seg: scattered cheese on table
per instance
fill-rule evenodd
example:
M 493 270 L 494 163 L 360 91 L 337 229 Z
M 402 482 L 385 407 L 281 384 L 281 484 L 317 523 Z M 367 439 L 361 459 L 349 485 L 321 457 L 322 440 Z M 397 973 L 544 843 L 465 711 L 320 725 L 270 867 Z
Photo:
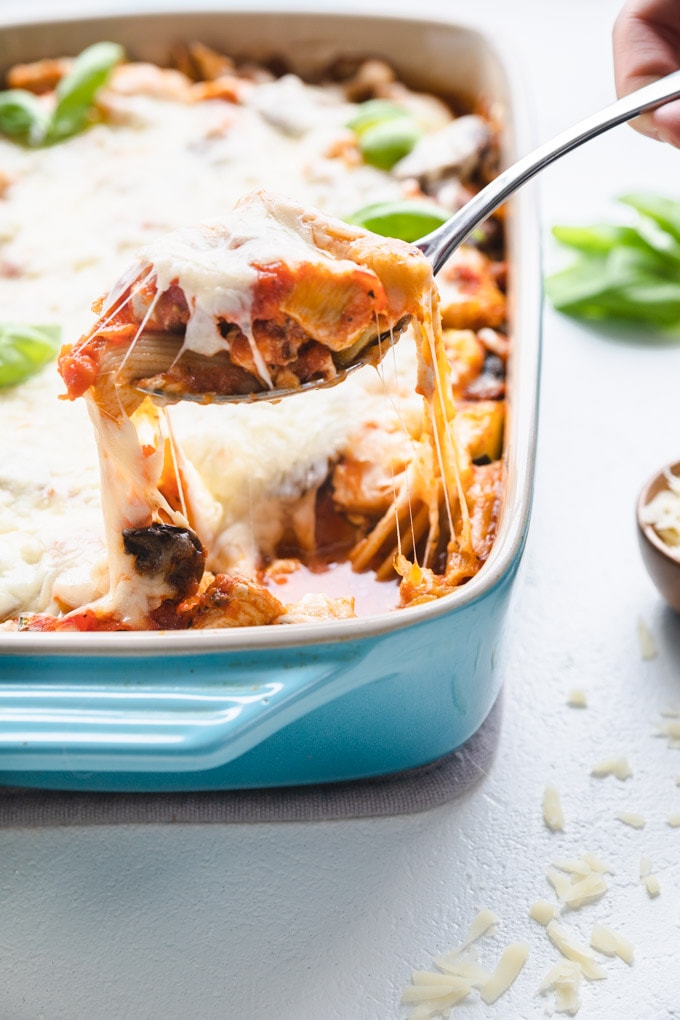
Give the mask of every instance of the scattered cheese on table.
M 585 693 L 582 689 L 574 688 L 568 693 L 567 703 L 570 707 L 577 708 L 583 708 L 587 707 L 587 698 Z
M 644 883 L 650 898 L 654 898 L 660 894 L 660 885 L 658 876 L 654 875 L 649 875 L 644 878 Z
M 593 855 L 587 855 L 598 867 L 593 869 L 585 855 L 580 859 L 560 859 L 553 862 L 546 872 L 546 877 L 552 886 L 560 902 L 571 909 L 578 909 L 585 904 L 597 901 L 608 891 L 608 885 L 603 876 L 607 868 Z
M 620 812 L 615 816 L 618 820 L 631 827 L 636 829 L 640 829 L 644 828 L 646 821 L 645 817 L 641 814 L 632 812 Z
M 529 913 L 531 918 L 546 927 L 550 921 L 555 919 L 558 915 L 558 909 L 556 905 L 545 899 L 539 899 L 532 904 Z
M 546 825 L 552 831 L 560 831 L 564 829 L 565 822 L 559 790 L 553 784 L 548 784 L 545 789 L 543 799 L 543 817 Z
M 498 924 L 498 918 L 491 910 L 485 909 L 477 914 L 472 923 L 462 944 L 453 948 L 444 956 L 438 958 L 435 962 L 440 969 L 445 969 L 445 966 L 455 960 L 467 949 Z
M 674 719 L 666 719 L 657 733 L 658 736 L 667 737 L 670 746 L 680 746 L 680 720 Z M 680 785 L 680 780 L 675 781 Z
M 641 655 L 644 661 L 653 659 L 657 656 L 658 652 L 655 640 L 649 628 L 642 618 L 638 618 L 637 628 L 638 637 Z
M 572 884 L 569 876 L 554 868 L 550 867 L 546 871 L 546 877 L 548 881 L 552 886 L 559 900 L 564 903 L 564 896 L 569 894 Z
M 415 972 L 412 978 L 412 984 L 404 990 L 402 997 L 402 1003 L 406 1005 L 411 1004 L 427 1006 L 433 1016 L 451 1008 L 467 996 L 472 989 L 472 984 L 464 979 L 448 975 L 430 974 L 426 972 Z
M 611 956 L 618 956 L 625 962 L 630 965 L 633 961 L 634 952 L 632 944 L 617 932 L 600 923 L 594 925 L 591 936 L 591 947 L 601 953 Z
M 623 756 L 618 756 L 605 759 L 593 766 L 591 770 L 591 775 L 598 778 L 606 777 L 613 774 L 617 779 L 624 781 L 632 776 L 632 772 L 630 769 L 627 758 Z
M 660 894 L 660 885 L 658 877 L 652 873 L 652 864 L 650 859 L 643 855 L 640 860 L 639 873 L 642 881 L 646 888 L 648 894 L 650 898 L 654 898 Z
M 564 959 L 555 964 L 548 972 L 539 988 L 539 993 L 544 993 L 554 988 L 556 995 L 555 1008 L 557 1012 L 575 1015 L 580 1008 L 581 1003 L 580 992 L 582 977 L 582 969 L 577 962 Z
M 608 865 L 603 862 L 592 852 L 585 852 L 582 858 L 592 871 L 612 874 L 614 873 L 613 869 Z
M 529 955 L 529 948 L 525 943 L 515 942 L 505 948 L 494 971 L 487 981 L 480 988 L 481 997 L 486 1004 L 492 1004 L 513 984 L 523 967 Z
M 602 968 L 588 948 L 580 944 L 573 934 L 553 920 L 547 926 L 546 930 L 551 940 L 556 947 L 567 959 L 579 964 L 584 976 L 591 980 L 600 980 L 607 977 L 607 972 Z
M 667 824 L 672 827 L 680 827 L 680 811 L 672 813 L 667 820 Z
M 583 858 L 570 858 L 568 859 L 557 859 L 552 862 L 553 866 L 565 872 L 576 875 L 587 876 L 593 870 Z
M 572 909 L 577 909 L 586 904 L 596 902 L 608 891 L 608 885 L 601 874 L 591 873 L 591 874 L 572 883 L 570 888 L 563 897 L 564 903 Z
M 469 996 L 476 989 L 485 1003 L 490 1004 L 496 1001 L 516 979 L 528 957 L 529 947 L 520 942 L 512 943 L 504 949 L 496 966 L 492 972 L 481 966 L 477 959 L 475 943 L 486 934 L 494 934 L 498 919 L 491 910 L 482 910 L 477 914 L 470 927 L 463 943 L 433 961 L 438 971 L 414 971 L 409 985 L 402 995 L 402 1004 L 414 1006 L 409 1015 L 409 1020 L 430 1020 L 438 1016 L 448 1016 L 451 1009 Z

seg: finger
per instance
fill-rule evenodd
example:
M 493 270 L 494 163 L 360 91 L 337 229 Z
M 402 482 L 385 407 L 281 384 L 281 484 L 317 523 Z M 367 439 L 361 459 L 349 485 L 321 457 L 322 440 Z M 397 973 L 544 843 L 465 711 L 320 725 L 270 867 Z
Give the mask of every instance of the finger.
M 650 118 L 653 129 L 656 133 L 655 136 L 660 140 L 671 144 L 680 148 L 680 101 L 674 101 L 659 108 L 652 113 Z
M 648 0 L 644 2 L 629 0 L 622 9 L 615 23 L 613 31 L 614 62 L 616 89 L 619 96 L 625 95 L 649 82 L 680 68 L 680 4 L 675 0 Z
M 622 96 L 680 68 L 680 2 L 676 0 L 630 0 L 624 6 L 615 23 L 613 34 L 615 79 L 617 94 Z M 680 147 L 680 103 L 674 101 L 654 111 L 642 115 L 631 122 L 631 126 L 644 135 Z

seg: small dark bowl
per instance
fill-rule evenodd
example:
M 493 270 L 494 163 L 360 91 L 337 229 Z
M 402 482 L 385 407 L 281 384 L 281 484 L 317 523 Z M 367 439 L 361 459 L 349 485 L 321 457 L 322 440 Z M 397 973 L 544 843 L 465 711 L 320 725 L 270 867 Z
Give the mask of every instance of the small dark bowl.
M 655 474 L 644 486 L 639 496 L 637 504 L 637 518 L 639 543 L 643 560 L 650 577 L 661 595 L 672 608 L 680 613 L 680 547 L 671 547 L 665 544 L 652 526 L 642 520 L 642 510 L 657 494 L 668 487 L 665 472 L 669 470 L 672 474 L 680 476 L 680 461 L 668 465 Z

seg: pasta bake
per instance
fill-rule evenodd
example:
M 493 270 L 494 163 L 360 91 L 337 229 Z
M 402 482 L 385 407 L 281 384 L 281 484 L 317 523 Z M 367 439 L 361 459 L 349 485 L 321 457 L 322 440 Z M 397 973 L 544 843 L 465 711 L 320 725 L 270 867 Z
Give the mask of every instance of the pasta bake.
M 483 104 L 468 110 L 408 88 L 381 60 L 336 62 L 321 81 L 306 82 L 276 61 L 238 62 L 197 42 L 179 48 L 166 68 L 117 58 L 78 131 L 47 144 L 0 137 L 0 180 L 9 221 L 0 240 L 0 291 L 11 323 L 59 325 L 64 343 L 58 361 L 0 392 L 0 421 L 14 440 L 0 478 L 0 620 L 14 630 L 146 630 L 280 625 L 401 610 L 452 593 L 481 570 L 491 551 L 502 507 L 505 370 L 509 350 L 502 215 L 452 256 L 436 282 L 414 240 L 465 202 L 496 170 L 498 125 Z M 72 62 L 66 58 L 14 68 L 9 90 L 33 95 L 46 111 L 60 110 Z M 379 338 L 372 362 L 327 389 L 356 357 Z M 258 397 L 300 389 L 281 401 L 215 402 L 215 396 Z

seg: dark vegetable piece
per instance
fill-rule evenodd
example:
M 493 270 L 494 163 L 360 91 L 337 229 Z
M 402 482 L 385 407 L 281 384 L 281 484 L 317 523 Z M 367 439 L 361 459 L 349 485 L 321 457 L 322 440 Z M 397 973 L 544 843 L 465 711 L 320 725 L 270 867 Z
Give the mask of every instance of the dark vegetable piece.
M 195 592 L 203 574 L 205 565 L 205 553 L 198 537 L 190 529 L 158 523 L 146 527 L 126 529 L 122 533 L 125 552 L 134 558 L 135 571 L 141 576 L 160 579 L 166 582 L 173 591 L 168 592 L 169 597 L 182 598 Z

